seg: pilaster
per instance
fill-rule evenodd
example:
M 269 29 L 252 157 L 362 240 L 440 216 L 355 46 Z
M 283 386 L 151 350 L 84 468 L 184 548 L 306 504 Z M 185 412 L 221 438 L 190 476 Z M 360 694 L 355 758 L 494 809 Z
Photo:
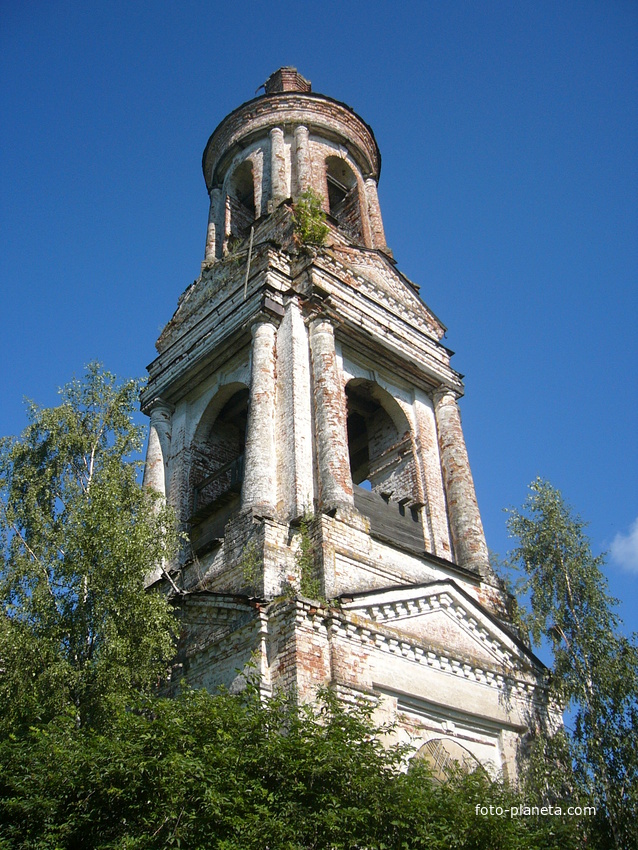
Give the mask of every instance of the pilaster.
M 312 511 L 314 490 L 313 482 L 312 431 L 312 418 L 308 332 L 304 323 L 297 296 L 288 298 L 285 308 L 285 314 L 277 335 L 277 383 L 278 391 L 277 414 L 279 499 L 278 506 L 284 516 L 294 519 Z

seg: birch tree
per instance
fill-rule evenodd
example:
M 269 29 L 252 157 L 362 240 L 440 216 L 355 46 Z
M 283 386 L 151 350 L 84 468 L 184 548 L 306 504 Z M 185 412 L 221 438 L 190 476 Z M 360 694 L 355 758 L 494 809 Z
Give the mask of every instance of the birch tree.
M 172 615 L 168 601 L 157 593 L 144 593 L 144 578 L 171 547 L 172 524 L 166 510 L 138 486 L 136 475 L 143 434 L 132 418 L 139 391 L 138 381 L 119 382 L 97 364 L 90 364 L 83 378 L 74 380 L 60 390 L 60 405 L 48 409 L 29 404 L 29 425 L 19 437 L 2 439 L 0 448 L 0 731 L 46 721 L 60 712 L 72 712 L 78 725 L 97 721 L 134 690 L 149 690 L 163 673 L 172 651 Z
M 509 531 L 519 542 L 510 559 L 524 574 L 520 595 L 529 600 L 529 610 L 522 617 L 537 647 L 545 640 L 551 648 L 553 656 L 552 682 L 557 695 L 569 712 L 568 738 L 576 785 L 599 807 L 602 847 L 607 840 L 617 848 L 636 848 L 638 809 L 638 650 L 634 636 L 630 639 L 621 633 L 616 600 L 609 595 L 603 570 L 605 555 L 594 555 L 585 531 L 586 525 L 565 502 L 560 492 L 547 482 L 538 479 L 530 485 L 530 494 L 521 511 L 511 510 L 508 522 Z

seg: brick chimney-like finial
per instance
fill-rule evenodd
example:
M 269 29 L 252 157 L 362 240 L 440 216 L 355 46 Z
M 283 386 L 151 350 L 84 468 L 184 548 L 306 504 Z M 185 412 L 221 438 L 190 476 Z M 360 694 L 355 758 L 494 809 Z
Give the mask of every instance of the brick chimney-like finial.
M 277 69 L 267 80 L 264 85 L 266 95 L 287 92 L 311 92 L 311 83 L 298 73 L 297 68 L 287 66 Z

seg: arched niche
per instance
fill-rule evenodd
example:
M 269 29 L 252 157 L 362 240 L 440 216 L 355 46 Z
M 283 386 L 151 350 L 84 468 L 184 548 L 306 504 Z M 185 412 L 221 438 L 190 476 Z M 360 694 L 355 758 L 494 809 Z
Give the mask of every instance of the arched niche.
M 425 760 L 432 770 L 433 776 L 436 780 L 444 781 L 459 768 L 468 772 L 472 772 L 478 769 L 483 771 L 484 769 L 481 763 L 472 752 L 453 738 L 439 737 L 430 740 L 423 744 L 413 757 L 412 762 L 420 759 Z
M 338 156 L 328 156 L 325 161 L 328 205 L 329 215 L 356 241 L 363 242 L 363 233 L 359 189 L 356 175 L 346 160 Z
M 227 182 L 227 201 L 230 220 L 227 224 L 227 236 L 231 238 L 240 239 L 244 238 L 247 234 L 251 225 L 255 221 L 256 215 L 255 193 L 253 167 L 251 159 L 245 159 L 234 168 Z
M 234 383 L 222 387 L 208 405 L 197 427 L 191 446 L 191 467 L 190 480 L 192 499 L 192 523 L 196 525 L 232 502 L 238 502 L 243 478 L 243 463 L 246 435 L 246 427 L 249 389 L 244 384 Z

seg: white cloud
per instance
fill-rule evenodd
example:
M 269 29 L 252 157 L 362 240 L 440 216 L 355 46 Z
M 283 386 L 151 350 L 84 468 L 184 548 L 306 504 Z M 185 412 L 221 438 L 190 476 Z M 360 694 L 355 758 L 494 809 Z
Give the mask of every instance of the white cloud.
M 618 533 L 612 541 L 610 549 L 612 558 L 621 566 L 629 571 L 638 572 L 638 518 L 631 524 L 628 534 Z

